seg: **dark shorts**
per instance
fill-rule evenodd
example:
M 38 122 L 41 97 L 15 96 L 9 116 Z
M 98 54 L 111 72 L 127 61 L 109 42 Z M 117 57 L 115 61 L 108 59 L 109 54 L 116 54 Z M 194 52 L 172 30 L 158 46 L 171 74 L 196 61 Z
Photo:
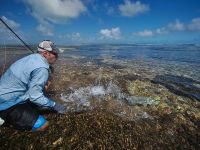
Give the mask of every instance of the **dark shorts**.
M 13 106 L 6 110 L 0 111 L 0 117 L 7 123 L 11 125 L 15 128 L 19 130 L 31 130 L 37 120 L 39 116 L 38 112 L 37 111 L 36 105 L 28 101 L 29 102 L 27 102 L 23 104 L 18 104 Z

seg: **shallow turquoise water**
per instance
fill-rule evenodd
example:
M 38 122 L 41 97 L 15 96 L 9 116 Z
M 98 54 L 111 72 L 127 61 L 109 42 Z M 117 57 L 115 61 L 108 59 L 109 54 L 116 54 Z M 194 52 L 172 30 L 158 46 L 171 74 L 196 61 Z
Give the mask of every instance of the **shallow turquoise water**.
M 173 92 L 177 94 L 195 99 L 200 100 L 200 46 L 191 44 L 184 44 L 180 45 L 87 45 L 77 46 L 70 50 L 65 50 L 61 55 L 61 59 L 66 59 L 71 58 L 76 64 L 83 65 L 90 65 L 91 62 L 94 62 L 100 66 L 110 67 L 114 69 L 128 69 L 133 71 L 140 76 L 150 79 L 152 82 L 160 84 L 166 87 Z

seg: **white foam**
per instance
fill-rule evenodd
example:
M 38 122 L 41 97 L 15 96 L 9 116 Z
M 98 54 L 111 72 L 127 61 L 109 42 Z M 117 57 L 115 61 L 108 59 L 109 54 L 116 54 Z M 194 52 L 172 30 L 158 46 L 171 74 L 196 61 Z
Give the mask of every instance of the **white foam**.
M 106 92 L 103 86 L 93 86 L 95 87 L 91 87 L 91 92 L 90 90 L 91 94 L 91 95 L 96 96 L 101 95 L 105 95 L 106 93 Z
M 108 99 L 108 97 L 112 97 L 116 100 L 118 101 L 114 102 L 124 107 L 127 104 L 131 106 L 136 105 L 141 105 L 145 106 L 150 105 L 155 105 L 156 101 L 147 97 L 145 97 L 127 96 L 126 94 L 122 93 L 121 88 L 115 84 L 111 81 L 107 84 L 106 88 L 105 86 L 99 85 L 83 87 L 81 87 L 78 89 L 71 89 L 72 91 L 69 95 L 65 95 L 62 93 L 60 98 L 67 103 L 72 103 L 77 106 L 76 107 L 72 109 L 68 109 L 73 111 L 78 112 L 82 110 L 90 110 L 95 108 L 96 107 L 91 105 L 91 100 L 96 100 L 99 102 L 101 102 Z M 125 111 L 126 110 L 116 110 L 117 113 L 114 112 L 116 115 L 127 118 L 127 117 L 131 120 L 138 118 L 153 118 L 146 112 L 142 112 L 135 114 L 130 113 Z

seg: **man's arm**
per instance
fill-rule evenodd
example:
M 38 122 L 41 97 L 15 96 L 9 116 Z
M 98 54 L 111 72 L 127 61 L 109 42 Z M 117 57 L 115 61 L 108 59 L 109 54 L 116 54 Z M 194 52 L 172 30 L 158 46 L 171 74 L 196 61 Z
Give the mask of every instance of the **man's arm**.
M 43 89 L 45 85 L 47 82 L 49 74 L 48 70 L 45 68 L 40 68 L 35 70 L 31 73 L 31 75 L 28 90 L 29 97 L 31 102 L 32 102 L 40 106 L 46 107 L 50 107 L 50 108 L 54 107 L 55 103 L 55 102 L 51 100 L 44 96 L 43 91 Z

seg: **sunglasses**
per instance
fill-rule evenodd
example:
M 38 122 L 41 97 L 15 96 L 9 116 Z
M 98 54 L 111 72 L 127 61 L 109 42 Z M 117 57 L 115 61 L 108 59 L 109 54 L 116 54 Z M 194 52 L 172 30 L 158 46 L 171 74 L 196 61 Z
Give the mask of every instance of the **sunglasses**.
M 58 54 L 54 52 L 50 51 L 47 51 L 52 54 L 57 58 L 58 58 Z

